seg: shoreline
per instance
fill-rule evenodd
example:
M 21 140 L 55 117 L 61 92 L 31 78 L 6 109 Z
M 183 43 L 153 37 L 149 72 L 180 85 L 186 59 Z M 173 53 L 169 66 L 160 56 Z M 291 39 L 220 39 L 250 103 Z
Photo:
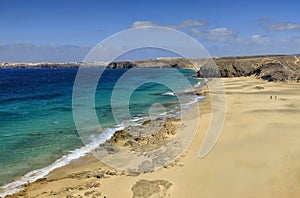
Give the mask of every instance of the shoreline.
M 17 197 L 25 195 L 29 187 L 36 185 L 45 184 L 49 182 L 58 182 L 62 180 L 69 179 L 95 178 L 100 179 L 104 179 L 109 178 L 115 176 L 122 176 L 135 177 L 141 175 L 147 174 L 153 172 L 153 170 L 149 170 L 145 172 L 139 172 L 122 170 L 118 170 L 102 162 L 93 155 L 92 152 L 88 152 L 87 154 L 76 159 L 72 160 L 67 164 L 60 167 L 56 168 L 51 171 L 45 176 L 35 181 L 19 186 L 23 188 L 23 189 L 15 193 L 8 195 L 4 197 Z M 174 135 L 178 132 L 182 133 L 183 131 L 177 126 L 170 130 L 165 133 L 161 134 L 164 138 L 163 142 L 166 143 L 165 138 L 170 135 Z M 112 137 L 104 143 L 100 145 L 100 147 L 108 143 L 115 142 L 116 144 L 116 139 L 120 136 L 119 134 L 125 130 L 121 129 L 116 131 Z M 172 163 L 158 169 L 172 168 L 170 167 L 180 166 L 180 159 L 185 155 L 183 154 L 176 159 Z M 177 120 L 179 116 L 172 118 L 165 118 L 167 119 L 165 123 L 167 123 L 168 127 L 176 125 L 180 125 L 179 121 Z M 142 126 L 150 125 L 148 121 L 152 122 L 160 124 L 159 120 L 145 120 Z M 195 107 L 185 114 L 194 116 L 194 119 L 198 119 L 194 111 Z M 207 99 L 201 101 L 198 105 L 203 102 L 203 108 L 205 112 L 207 108 L 206 109 Z M 64 192 L 64 190 L 58 193 L 49 193 L 53 196 L 58 196 L 59 198 L 61 192 Z M 146 150 L 138 150 L 143 153 Z M 122 147 L 122 143 L 118 145 Z M 148 147 L 148 144 L 144 145 Z M 135 148 L 139 149 L 139 146 Z M 138 126 L 132 127 L 134 128 Z
M 73 150 L 71 150 L 69 154 L 63 156 L 44 168 L 34 170 L 29 172 L 24 175 L 19 177 L 8 183 L 1 186 L 0 185 L 0 197 L 5 196 L 14 196 L 14 194 L 18 194 L 23 191 L 23 188 L 47 178 L 54 172 L 60 172 L 56 170 L 64 169 L 64 167 L 72 167 L 76 169 L 76 165 L 77 166 L 83 163 L 83 161 L 96 162 L 96 158 L 92 154 L 93 150 L 98 148 L 99 146 L 94 147 L 96 148 L 89 148 L 92 146 L 86 145 L 86 146 Z M 145 117 L 137 119 L 138 122 L 143 121 L 141 124 L 137 123 L 131 126 L 132 125 L 125 126 L 125 128 L 117 125 L 108 129 L 113 129 L 113 134 L 106 134 L 109 138 L 104 142 L 100 144 L 100 147 L 107 145 L 107 149 L 113 148 L 107 143 L 111 143 L 113 139 L 118 132 L 126 130 L 129 128 L 137 128 L 144 125 L 148 125 L 148 122 L 150 118 Z M 167 122 L 171 120 L 175 121 L 179 117 L 186 113 L 187 109 L 183 109 L 175 114 L 165 116 L 161 115 L 163 117 L 157 117 L 156 120 L 151 120 L 154 124 L 156 123 L 161 124 L 158 120 L 167 120 Z M 190 91 L 187 93 L 182 92 L 181 94 L 186 95 L 194 95 L 197 100 L 187 103 L 185 108 L 190 108 L 199 102 L 201 96 L 201 102 L 203 96 L 196 95 Z M 205 82 L 200 81 L 199 83 L 194 85 L 195 91 L 200 91 L 204 85 L 205 87 Z M 107 165 L 103 164 L 103 167 L 107 167 Z M 134 173 L 127 173 L 130 174 L 136 174 Z M 2 188 L 1 187 L 6 187 L 6 189 Z M 136 120 L 131 120 L 135 122 Z M 65 173 L 66 175 L 70 173 Z M 75 156 L 75 154 L 79 156 Z M 6 191 L 9 190 L 9 192 Z
M 126 174 L 108 167 L 91 156 L 85 158 L 53 171 L 45 178 L 37 181 L 27 186 L 25 191 L 7 197 L 16 197 L 21 196 L 38 197 L 85 196 L 90 197 L 94 196 L 103 197 L 137 197 L 148 194 L 152 196 L 175 197 L 271 197 L 296 197 L 300 195 L 300 191 L 298 187 L 300 183 L 300 155 L 300 136 L 298 132 L 300 115 L 300 98 L 299 94 L 300 88 L 297 83 L 272 83 L 250 77 L 235 78 L 223 79 L 226 90 L 226 103 L 227 110 L 224 127 L 217 145 L 213 149 L 205 158 L 201 159 L 198 156 L 199 149 L 209 123 L 211 114 L 207 104 L 209 97 L 200 103 L 201 113 L 197 134 L 184 154 L 173 166 L 161 168 L 153 172 L 138 174 Z M 188 113 L 191 123 L 179 132 L 183 132 L 188 129 L 199 115 L 195 115 L 195 107 Z M 277 100 L 269 98 L 276 95 Z M 114 190 L 117 185 L 118 190 Z

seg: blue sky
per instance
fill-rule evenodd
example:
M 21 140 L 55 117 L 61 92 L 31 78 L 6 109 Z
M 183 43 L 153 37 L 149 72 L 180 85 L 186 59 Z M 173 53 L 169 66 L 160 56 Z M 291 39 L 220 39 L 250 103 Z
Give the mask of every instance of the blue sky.
M 266 54 L 287 54 L 300 52 L 300 16 L 299 12 L 300 2 L 287 0 L 278 2 L 270 1 L 218 1 L 214 0 L 206 1 L 172 1 L 168 0 L 136 1 L 74 1 L 61 0 L 51 1 L 41 0 L 37 1 L 29 0 L 25 1 L 17 0 L 1 0 L 0 5 L 0 62 L 27 61 L 80 61 L 90 49 L 102 40 L 111 35 L 131 27 L 137 27 L 145 25 L 157 25 L 175 28 L 188 34 L 196 39 L 214 56 Z

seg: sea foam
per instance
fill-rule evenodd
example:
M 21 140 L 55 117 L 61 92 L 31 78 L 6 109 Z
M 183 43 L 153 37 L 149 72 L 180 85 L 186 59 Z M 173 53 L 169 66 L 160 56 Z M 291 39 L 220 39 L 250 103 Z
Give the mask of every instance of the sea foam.
M 84 156 L 88 153 L 99 147 L 99 144 L 101 144 L 112 137 L 115 132 L 115 131 L 124 129 L 124 126 L 119 126 L 115 128 L 106 128 L 103 132 L 98 135 L 94 135 L 90 138 L 92 139 L 91 143 L 90 143 L 85 146 L 78 149 L 76 149 L 72 151 L 71 150 L 69 154 L 63 156 L 50 165 L 46 167 L 32 171 L 26 174 L 19 179 L 10 183 L 4 185 L 0 187 L 1 190 L 1 187 L 4 191 L 0 192 L 0 197 L 4 197 L 21 191 L 24 189 L 22 185 L 34 182 L 41 178 L 42 178 L 49 174 L 53 170 L 66 165 L 70 163 L 71 161 L 79 158 Z

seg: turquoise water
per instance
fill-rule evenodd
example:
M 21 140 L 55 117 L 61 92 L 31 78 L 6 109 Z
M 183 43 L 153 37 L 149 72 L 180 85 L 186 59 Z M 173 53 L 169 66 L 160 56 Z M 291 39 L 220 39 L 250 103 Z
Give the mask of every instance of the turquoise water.
M 5 184 L 31 171 L 45 167 L 73 151 L 84 146 L 76 130 L 73 118 L 72 109 L 72 92 L 77 69 L 0 69 L 0 76 L 0 178 L 0 185 Z M 163 104 L 168 114 L 174 114 L 181 110 L 177 97 L 172 96 L 169 92 L 175 91 L 159 83 L 161 79 L 169 81 L 179 90 L 184 90 L 189 87 L 182 86 L 181 80 L 169 74 L 171 72 L 166 69 L 157 69 L 156 73 L 153 68 L 149 77 L 149 70 L 140 70 L 138 75 L 129 77 L 137 82 L 144 82 L 149 79 L 153 82 L 148 82 L 136 87 L 130 96 L 129 105 L 130 118 L 125 116 L 117 121 L 114 118 L 113 112 L 122 114 L 122 111 L 127 108 L 122 102 L 122 94 L 128 92 L 128 85 L 123 84 L 116 88 L 120 94 L 118 100 L 112 111 L 111 102 L 112 92 L 121 76 L 125 74 L 129 70 L 123 70 L 105 70 L 99 81 L 95 97 L 97 117 L 104 131 L 106 127 L 115 127 L 116 124 L 125 123 L 130 119 L 134 121 L 149 116 L 149 109 L 153 104 L 158 103 Z M 198 83 L 199 79 L 188 78 L 194 74 L 193 70 L 179 70 L 192 85 Z M 157 110 L 158 115 L 165 115 L 165 113 Z M 187 104 L 191 98 L 186 98 Z M 70 154 L 76 154 L 76 151 Z

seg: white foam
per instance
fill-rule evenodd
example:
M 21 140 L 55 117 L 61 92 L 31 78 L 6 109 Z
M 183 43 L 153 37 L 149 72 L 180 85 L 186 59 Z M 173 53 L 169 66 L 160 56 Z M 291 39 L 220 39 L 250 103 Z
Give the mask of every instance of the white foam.
M 164 96 L 175 96 L 177 95 L 173 92 L 167 92 L 162 94 Z
M 167 112 L 164 112 L 159 114 L 160 116 L 164 116 L 168 114 Z
M 70 153 L 60 158 L 50 165 L 46 167 L 32 171 L 23 176 L 20 180 L 17 180 L 2 186 L 0 188 L 4 189 L 2 190 L 4 191 L 0 192 L 0 197 L 4 197 L 18 192 L 24 189 L 22 185 L 33 182 L 48 175 L 53 170 L 66 165 L 70 163 L 72 160 L 77 159 L 84 156 L 88 153 L 95 149 L 101 144 L 105 142 L 106 140 L 110 139 L 115 132 L 115 131 L 124 129 L 124 126 L 120 126 L 116 128 L 108 128 L 98 135 L 95 135 L 91 137 L 92 141 L 91 143 L 81 148 L 70 151 Z
M 198 96 L 194 98 L 195 99 L 185 104 L 187 106 L 192 106 L 205 98 L 204 96 Z
M 135 122 L 143 119 L 145 118 L 139 117 L 134 117 L 134 118 L 130 120 L 133 122 Z

